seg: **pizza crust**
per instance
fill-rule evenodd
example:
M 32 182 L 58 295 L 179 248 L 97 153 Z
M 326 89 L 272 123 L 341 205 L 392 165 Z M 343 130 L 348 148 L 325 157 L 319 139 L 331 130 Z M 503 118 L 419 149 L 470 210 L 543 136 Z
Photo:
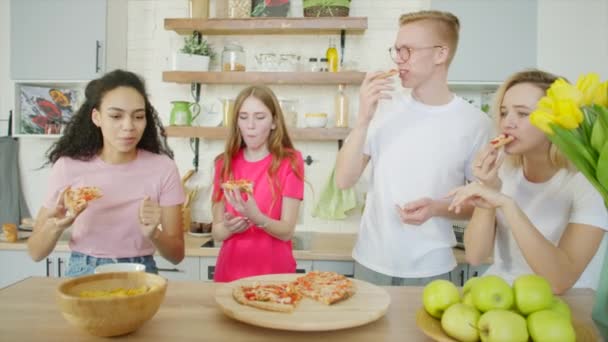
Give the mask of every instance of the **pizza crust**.
M 376 79 L 385 79 L 396 75 L 399 74 L 399 71 L 395 69 L 392 69 L 388 71 L 381 74 L 377 76 L 376 75 Z
M 252 307 L 269 311 L 281 312 L 290 313 L 295 309 L 295 305 L 291 304 L 286 304 L 276 303 L 264 301 L 260 301 L 250 300 L 246 298 L 245 293 L 242 286 L 238 286 L 233 289 L 233 296 L 235 300 L 241 304 L 250 306 Z

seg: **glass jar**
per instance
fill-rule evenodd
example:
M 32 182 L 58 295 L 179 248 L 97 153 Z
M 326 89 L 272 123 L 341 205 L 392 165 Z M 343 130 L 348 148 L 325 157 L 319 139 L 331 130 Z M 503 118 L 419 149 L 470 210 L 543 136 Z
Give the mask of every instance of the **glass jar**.
M 228 0 L 228 18 L 246 18 L 250 17 L 251 13 L 251 8 L 252 4 L 251 0 Z
M 297 105 L 298 101 L 294 99 L 279 99 L 280 106 L 282 110 L 285 123 L 287 127 L 297 127 L 297 116 L 298 118 Z
M 237 43 L 231 43 L 226 45 L 225 44 L 222 54 L 222 71 L 245 71 L 246 69 L 245 65 L 246 59 L 245 53 L 242 47 Z
M 319 71 L 318 60 L 317 58 L 309 58 L 309 66 L 308 70 L 312 72 L 316 72 Z

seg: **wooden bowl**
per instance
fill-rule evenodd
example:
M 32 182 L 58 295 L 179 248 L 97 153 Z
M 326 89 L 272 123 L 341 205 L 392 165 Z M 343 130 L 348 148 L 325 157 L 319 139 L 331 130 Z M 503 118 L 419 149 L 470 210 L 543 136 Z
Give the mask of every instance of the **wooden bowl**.
M 160 276 L 143 272 L 117 272 L 113 273 L 104 273 L 80 277 L 65 281 L 57 288 L 56 301 L 63 315 L 67 321 L 79 327 L 96 336 L 114 336 L 126 334 L 136 330 L 145 322 L 155 315 L 164 298 L 167 286 L 167 280 Z M 145 293 L 122 297 L 80 298 L 81 291 L 112 290 L 119 288 L 128 289 L 138 288 L 147 285 L 151 289 Z

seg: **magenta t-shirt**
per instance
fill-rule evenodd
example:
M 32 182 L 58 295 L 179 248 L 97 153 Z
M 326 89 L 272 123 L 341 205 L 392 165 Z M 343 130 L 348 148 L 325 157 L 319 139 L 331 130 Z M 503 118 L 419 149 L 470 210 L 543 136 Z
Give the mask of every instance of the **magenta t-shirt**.
M 232 235 L 223 242 L 217 261 L 214 278 L 216 282 L 227 282 L 245 277 L 265 274 L 288 273 L 295 273 L 296 263 L 292 253 L 291 241 L 283 241 L 272 236 L 259 227 L 252 225 L 242 233 Z M 289 158 L 282 159 L 277 172 L 270 183 L 268 173 L 273 158 L 271 154 L 259 161 L 251 162 L 245 160 L 242 148 L 232 160 L 232 169 L 233 179 L 247 179 L 253 182 L 253 195 L 261 212 L 273 219 L 277 220 L 281 219 L 282 203 L 283 196 L 303 200 L 304 181 L 296 176 Z M 222 160 L 216 162 L 214 181 L 214 198 L 220 192 Z M 295 165 L 302 178 L 304 174 L 303 161 L 300 152 L 295 151 Z M 225 202 L 226 210 L 236 216 L 240 215 L 231 205 Z
M 162 207 L 178 205 L 184 202 L 184 192 L 176 165 L 169 157 L 139 149 L 135 160 L 122 164 L 107 164 L 97 156 L 87 162 L 66 157 L 59 158 L 52 168 L 44 208 L 55 208 L 58 195 L 68 186 L 74 187 L 91 186 L 99 187 L 103 193 L 102 197 L 88 203 L 87 207 L 74 222 L 69 246 L 71 250 L 97 257 L 112 258 L 133 257 L 153 254 L 155 250 L 153 243 L 141 233 L 139 225 L 139 211 L 142 200 L 148 196 Z

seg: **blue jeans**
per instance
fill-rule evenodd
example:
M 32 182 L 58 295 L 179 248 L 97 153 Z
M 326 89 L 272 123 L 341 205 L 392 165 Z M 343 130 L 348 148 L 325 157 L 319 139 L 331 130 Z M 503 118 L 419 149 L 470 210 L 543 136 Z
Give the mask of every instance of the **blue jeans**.
M 117 258 L 98 258 L 74 251 L 71 253 L 67 271 L 65 276 L 70 277 L 74 277 L 93 274 L 96 267 L 100 265 L 112 263 L 139 263 L 145 265 L 146 269 L 145 272 L 158 274 L 158 270 L 154 259 L 152 255 L 141 256 L 137 257 Z

